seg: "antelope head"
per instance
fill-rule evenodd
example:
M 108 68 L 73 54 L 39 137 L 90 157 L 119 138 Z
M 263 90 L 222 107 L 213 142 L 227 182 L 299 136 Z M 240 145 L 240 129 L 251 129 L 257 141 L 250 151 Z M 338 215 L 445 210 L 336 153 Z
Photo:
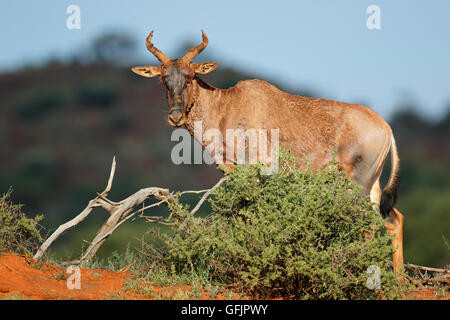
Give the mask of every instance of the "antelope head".
M 170 125 L 177 127 L 182 126 L 186 120 L 186 115 L 193 103 L 194 92 L 192 83 L 196 75 L 209 73 L 217 67 L 218 63 L 201 63 L 199 64 L 191 62 L 193 58 L 197 56 L 200 52 L 204 50 L 208 43 L 208 38 L 202 29 L 202 43 L 190 49 L 183 58 L 172 60 L 154 46 L 151 41 L 153 34 L 152 30 L 146 40 L 147 49 L 163 64 L 159 66 L 141 66 L 132 68 L 132 71 L 139 75 L 146 77 L 154 77 L 159 76 L 164 84 L 169 107 L 168 121 Z

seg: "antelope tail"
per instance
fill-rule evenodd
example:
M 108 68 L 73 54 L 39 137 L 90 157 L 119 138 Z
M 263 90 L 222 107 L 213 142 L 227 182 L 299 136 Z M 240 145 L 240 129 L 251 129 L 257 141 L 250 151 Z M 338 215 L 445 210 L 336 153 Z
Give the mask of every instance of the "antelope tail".
M 391 171 L 389 179 L 387 184 L 382 192 L 380 204 L 380 212 L 385 219 L 387 217 L 394 206 L 397 200 L 399 191 L 400 182 L 400 178 L 398 174 L 400 166 L 400 160 L 398 156 L 397 148 L 395 140 L 393 134 L 391 136 L 390 154 L 391 156 Z

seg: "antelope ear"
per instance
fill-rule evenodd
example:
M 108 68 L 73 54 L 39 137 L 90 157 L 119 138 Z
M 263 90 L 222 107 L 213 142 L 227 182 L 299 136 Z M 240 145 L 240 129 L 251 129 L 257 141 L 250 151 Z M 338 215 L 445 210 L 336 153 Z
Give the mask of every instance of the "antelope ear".
M 195 73 L 202 74 L 206 74 L 214 70 L 218 65 L 218 63 L 214 62 L 210 62 L 212 63 L 203 63 L 197 64 L 193 63 L 194 67 Z
M 161 75 L 161 70 L 159 66 L 139 66 L 137 67 L 133 67 L 131 70 L 135 73 L 144 77 L 153 77 Z

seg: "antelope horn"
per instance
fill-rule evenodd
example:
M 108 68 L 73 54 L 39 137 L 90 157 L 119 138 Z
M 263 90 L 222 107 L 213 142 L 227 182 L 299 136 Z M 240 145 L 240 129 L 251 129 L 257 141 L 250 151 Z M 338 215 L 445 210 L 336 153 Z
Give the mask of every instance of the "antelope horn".
M 208 44 L 208 39 L 206 35 L 202 29 L 202 43 L 190 49 L 182 59 L 183 60 L 186 62 L 190 62 L 190 61 L 204 50 Z
M 146 40 L 146 45 L 148 50 L 163 64 L 168 64 L 166 63 L 170 62 L 170 58 L 169 58 L 163 53 L 154 46 L 151 41 L 153 34 L 154 31 L 152 30 Z

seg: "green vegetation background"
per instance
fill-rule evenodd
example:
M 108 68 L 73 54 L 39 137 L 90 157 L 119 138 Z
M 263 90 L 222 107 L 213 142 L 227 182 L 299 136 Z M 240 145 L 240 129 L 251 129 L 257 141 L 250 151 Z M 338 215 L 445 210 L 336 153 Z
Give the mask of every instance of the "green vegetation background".
M 163 88 L 159 80 L 141 78 L 130 71 L 131 66 L 148 63 L 123 63 L 123 56 L 130 56 L 133 49 L 132 40 L 109 34 L 95 42 L 89 54 L 76 56 L 63 62 L 55 59 L 41 66 L 26 66 L 14 72 L 0 74 L 0 104 L 2 113 L 0 123 L 0 194 L 13 187 L 12 200 L 25 205 L 23 209 L 29 216 L 45 214 L 43 225 L 51 231 L 81 211 L 92 197 L 106 185 L 113 155 L 117 157 L 118 165 L 111 195 L 112 200 L 119 200 L 146 186 L 168 187 L 174 190 L 202 189 L 212 186 L 223 174 L 213 165 L 174 165 L 170 159 L 171 147 L 177 143 L 170 140 L 172 129 L 166 122 L 167 105 Z M 433 122 L 423 118 L 416 110 L 428 107 L 403 104 L 389 121 L 396 137 L 401 159 L 401 185 L 400 198 L 397 208 L 405 215 L 405 261 L 413 263 L 441 267 L 450 264 L 450 110 L 444 118 Z M 90 240 L 107 215 L 98 209 L 77 229 L 71 231 L 58 240 L 53 249 L 58 255 L 73 256 L 79 255 L 83 240 Z M 131 240 L 130 247 L 139 246 L 137 239 L 149 227 L 142 221 L 135 221 L 122 226 L 108 241 L 98 254 L 103 256 L 110 255 L 113 250 L 124 251 Z M 221 64 L 217 70 L 202 78 L 220 88 L 228 88 L 241 80 L 262 77 L 243 73 Z M 288 92 L 315 97 L 313 92 L 299 88 L 287 88 L 281 84 L 273 83 Z M 199 62 L 215 58 L 202 53 Z M 156 208 L 154 214 L 167 214 L 165 208 Z M 385 177 L 390 173 L 388 164 L 384 172 Z M 184 198 L 193 204 L 196 197 Z M 187 44 L 179 50 L 184 53 Z

